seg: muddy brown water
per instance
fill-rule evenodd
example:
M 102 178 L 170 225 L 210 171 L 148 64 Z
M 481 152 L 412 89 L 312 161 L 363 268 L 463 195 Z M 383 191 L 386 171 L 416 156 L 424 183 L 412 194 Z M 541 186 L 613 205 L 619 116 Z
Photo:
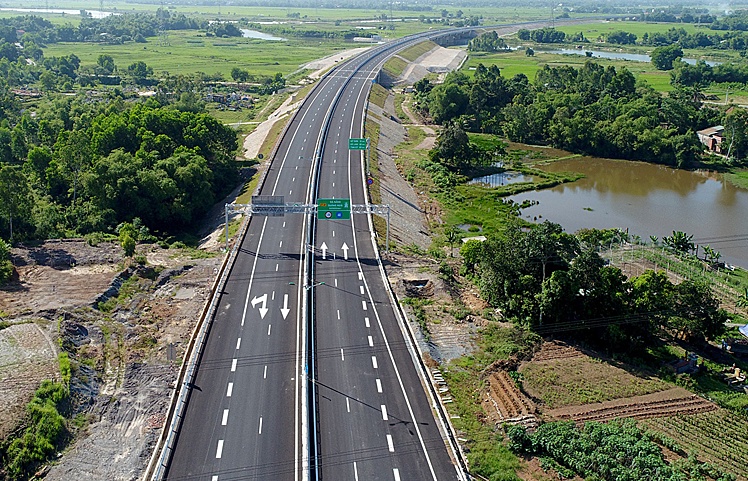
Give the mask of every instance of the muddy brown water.
M 677 230 L 692 234 L 694 243 L 710 246 L 721 253 L 723 262 L 748 268 L 748 190 L 739 188 L 723 179 L 720 173 L 708 172 L 691 172 L 648 163 L 594 158 L 577 158 L 559 161 L 542 166 L 544 170 L 556 172 L 582 172 L 586 177 L 576 182 L 560 185 L 550 189 L 522 193 L 509 197 L 519 204 L 526 200 L 537 200 L 539 204 L 522 210 L 522 216 L 529 220 L 541 221 L 546 219 L 561 224 L 569 233 L 584 228 L 623 228 L 649 242 L 650 234 L 662 238 Z

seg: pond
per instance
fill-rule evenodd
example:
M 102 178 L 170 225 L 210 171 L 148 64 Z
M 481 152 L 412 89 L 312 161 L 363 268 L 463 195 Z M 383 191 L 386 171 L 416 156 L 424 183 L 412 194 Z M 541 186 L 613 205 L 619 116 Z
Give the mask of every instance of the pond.
M 248 38 L 259 39 L 269 41 L 286 41 L 286 38 L 277 37 L 260 31 L 248 29 L 241 29 L 244 38 Z
M 586 55 L 586 52 L 592 52 L 592 58 L 621 59 L 642 62 L 650 62 L 652 58 L 648 55 L 617 52 L 602 51 L 583 49 L 556 49 L 554 50 L 537 50 L 540 52 L 556 54 L 577 55 Z M 682 60 L 688 64 L 695 65 L 697 61 L 696 59 L 684 58 Z M 707 64 L 713 67 L 720 64 L 720 62 L 706 61 Z
M 485 185 L 492 188 L 516 183 L 527 182 L 533 182 L 533 176 L 527 176 L 518 172 L 507 171 L 505 172 L 501 172 L 478 177 L 472 179 L 467 183 L 472 184 L 476 184 Z
M 541 221 L 546 219 L 561 224 L 569 233 L 584 228 L 622 228 L 648 241 L 651 234 L 661 238 L 677 230 L 692 234 L 694 243 L 710 246 L 721 253 L 725 262 L 748 268 L 748 190 L 738 188 L 723 179 L 720 174 L 707 172 L 692 172 L 639 162 L 593 158 L 577 158 L 550 163 L 540 168 L 554 172 L 570 171 L 583 173 L 586 177 L 573 183 L 563 184 L 547 190 L 526 192 L 509 197 L 518 204 L 526 200 L 536 200 L 538 204 L 521 210 L 525 219 Z

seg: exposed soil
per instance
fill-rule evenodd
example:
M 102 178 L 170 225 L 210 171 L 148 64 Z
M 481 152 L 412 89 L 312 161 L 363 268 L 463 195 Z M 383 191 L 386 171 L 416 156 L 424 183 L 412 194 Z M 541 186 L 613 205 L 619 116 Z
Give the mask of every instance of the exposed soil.
M 624 418 L 643 419 L 681 414 L 693 414 L 712 411 L 718 409 L 717 405 L 680 387 L 675 387 L 666 390 L 650 394 L 579 406 L 572 406 L 548 411 L 544 414 L 549 418 L 561 420 L 573 420 L 579 424 L 589 421 L 607 421 L 616 418 Z
M 70 388 L 74 413 L 81 413 L 89 424 L 77 432 L 73 442 L 49 470 L 46 479 L 67 480 L 73 476 L 80 481 L 138 479 L 150 458 L 155 440 L 161 427 L 185 347 L 205 301 L 221 256 L 193 259 L 180 250 L 163 249 L 155 245 L 139 245 L 137 254 L 147 258 L 146 266 L 141 266 L 125 261 L 117 244 L 107 242 L 92 247 L 82 240 L 64 240 L 14 248 L 12 253 L 19 275 L 18 281 L 0 289 L 0 306 L 4 319 L 12 325 L 0 331 L 0 432 L 4 437 L 22 423 L 25 406 L 43 379 L 60 379 L 57 353 L 63 349 L 70 356 L 72 369 Z M 106 312 L 99 309 L 99 303 L 111 298 Z
M 487 385 L 481 399 L 481 405 L 488 418 L 494 425 L 499 426 L 505 423 L 514 424 L 521 424 L 529 428 L 537 427 L 537 419 L 535 415 L 537 408 L 533 401 L 523 394 L 518 388 L 515 382 L 506 371 L 501 370 L 491 373 L 486 380 Z

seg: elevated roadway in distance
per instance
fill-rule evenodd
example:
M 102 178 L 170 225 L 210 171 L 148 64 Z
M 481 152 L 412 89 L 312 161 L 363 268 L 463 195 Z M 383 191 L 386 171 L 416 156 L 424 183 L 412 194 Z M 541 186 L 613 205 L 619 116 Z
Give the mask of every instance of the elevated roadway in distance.
M 349 221 L 320 221 L 315 232 L 305 215 L 252 218 L 219 301 L 166 472 L 167 480 L 376 480 L 443 480 L 460 479 L 413 361 L 415 354 L 395 314 L 375 252 L 368 216 L 355 216 Z M 317 197 L 349 198 L 356 204 L 366 204 L 362 155 L 348 152 L 348 137 L 361 137 L 366 100 L 371 84 L 383 62 L 399 49 L 441 32 L 429 32 L 378 46 L 341 65 L 319 81 L 288 125 L 260 194 L 282 196 L 286 202 L 314 203 Z M 307 325 L 307 303 L 314 311 L 316 324 Z M 330 247 L 325 259 L 319 256 L 322 241 Z M 310 280 L 305 267 L 313 266 L 315 277 Z M 319 254 L 309 259 L 310 250 Z

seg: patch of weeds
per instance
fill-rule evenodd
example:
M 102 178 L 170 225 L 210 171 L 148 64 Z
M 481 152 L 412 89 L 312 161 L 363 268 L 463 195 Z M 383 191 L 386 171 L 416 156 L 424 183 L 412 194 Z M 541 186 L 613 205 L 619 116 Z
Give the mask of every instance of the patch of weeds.
M 402 298 L 402 304 L 410 306 L 416 321 L 427 343 L 431 341 L 431 334 L 428 325 L 428 319 L 424 307 L 432 302 L 422 299 L 410 297 Z
M 60 370 L 63 385 L 67 388 L 69 385 L 71 377 L 71 364 L 69 356 L 67 352 L 63 351 L 58 354 L 58 362 Z

